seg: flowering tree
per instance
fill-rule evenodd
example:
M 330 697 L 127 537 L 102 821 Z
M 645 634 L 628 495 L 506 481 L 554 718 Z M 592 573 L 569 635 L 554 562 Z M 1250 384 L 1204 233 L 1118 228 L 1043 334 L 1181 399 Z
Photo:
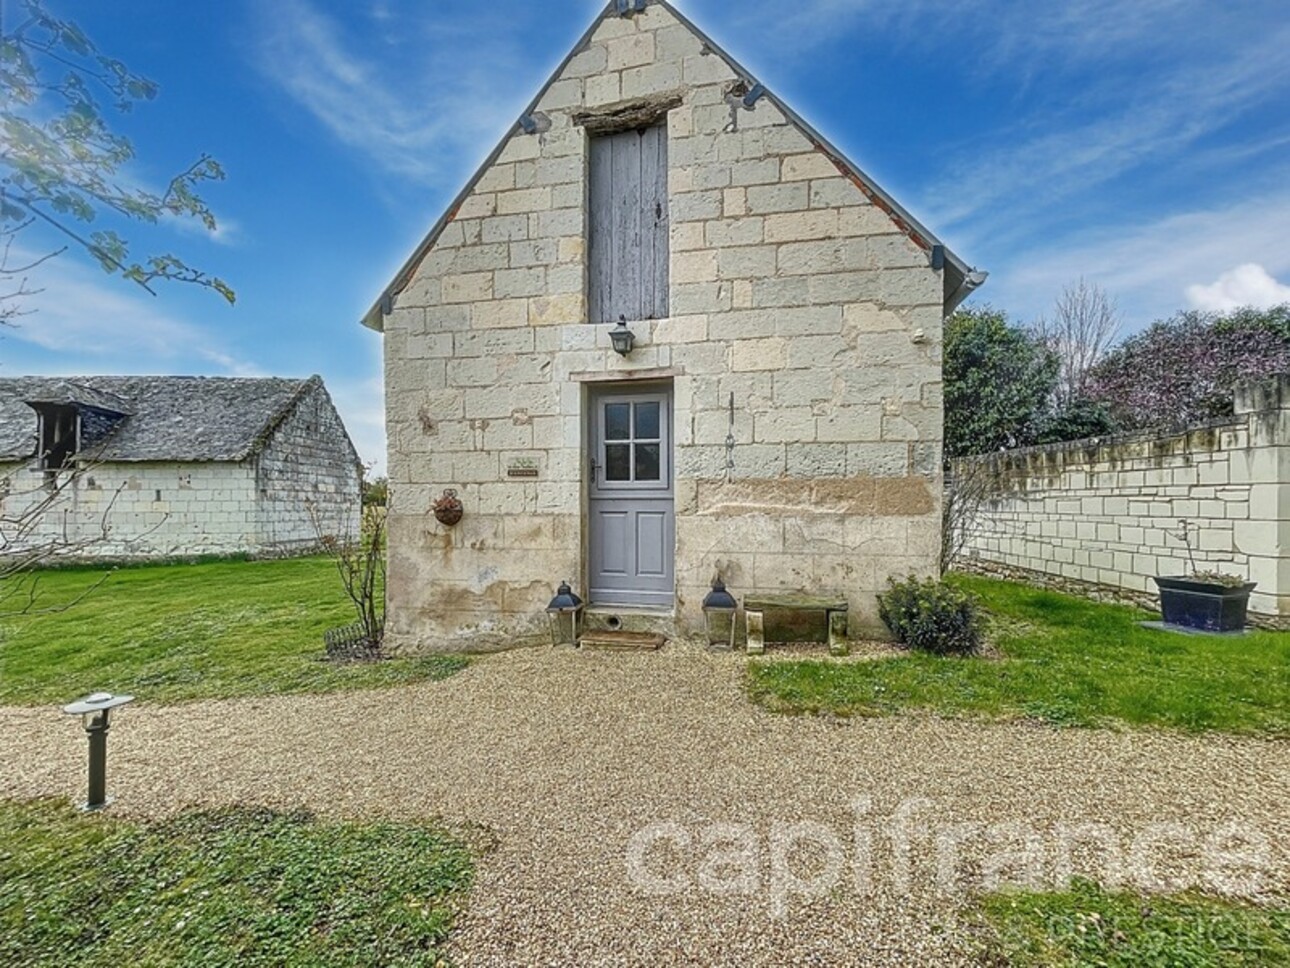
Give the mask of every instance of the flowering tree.
M 1183 311 L 1127 339 L 1091 371 L 1086 389 L 1090 399 L 1104 405 L 1118 425 L 1126 429 L 1184 426 L 1232 414 L 1234 387 L 1240 382 L 1290 371 L 1290 303 L 1267 310 L 1242 309 L 1224 314 Z

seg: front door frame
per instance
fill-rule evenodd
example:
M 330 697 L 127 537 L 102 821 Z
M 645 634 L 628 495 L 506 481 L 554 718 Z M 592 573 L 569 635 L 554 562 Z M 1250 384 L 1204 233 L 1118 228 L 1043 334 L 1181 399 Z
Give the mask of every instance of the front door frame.
M 641 609 L 673 613 L 676 601 L 676 499 L 675 386 L 670 374 L 665 377 L 655 374 L 633 379 L 629 373 L 610 379 L 587 380 L 583 384 L 581 421 L 582 429 L 582 483 L 583 503 L 581 544 L 582 548 L 582 586 L 586 591 L 588 605 L 624 610 Z M 659 394 L 664 402 L 662 409 L 665 445 L 661 449 L 660 459 L 668 479 L 669 540 L 665 542 L 664 553 L 670 557 L 671 584 L 666 593 L 666 601 L 650 602 L 627 602 L 597 601 L 593 591 L 593 516 L 598 495 L 591 474 L 592 460 L 596 460 L 599 473 L 603 473 L 600 430 L 597 425 L 602 419 L 601 410 L 606 398 L 625 397 L 637 398 Z M 623 490 L 626 495 L 637 489 L 628 484 Z

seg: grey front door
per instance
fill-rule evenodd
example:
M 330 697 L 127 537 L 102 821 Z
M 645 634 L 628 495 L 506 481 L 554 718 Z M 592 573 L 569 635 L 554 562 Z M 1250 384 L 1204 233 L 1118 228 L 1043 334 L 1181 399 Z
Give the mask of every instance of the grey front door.
M 590 599 L 592 604 L 671 606 L 674 600 L 674 551 L 675 545 L 671 394 L 669 389 L 630 390 L 618 388 L 592 395 L 589 434 L 591 453 L 589 492 Z

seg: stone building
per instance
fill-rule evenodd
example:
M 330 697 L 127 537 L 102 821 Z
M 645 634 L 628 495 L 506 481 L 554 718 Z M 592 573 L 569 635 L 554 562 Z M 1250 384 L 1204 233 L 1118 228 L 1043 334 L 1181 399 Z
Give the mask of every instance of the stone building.
M 308 505 L 329 532 L 353 531 L 359 526 L 361 469 L 359 458 L 321 379 L 159 377 L 0 378 L 0 555 L 40 550 L 63 557 L 140 558 L 234 554 L 277 555 L 310 550 L 319 543 Z
M 853 635 L 880 632 L 875 597 L 889 576 L 935 571 L 940 530 L 942 427 L 941 352 L 943 317 L 984 280 L 670 4 L 659 0 L 613 0 L 362 320 L 384 334 L 391 507 L 387 634 L 400 647 L 450 649 L 507 645 L 541 632 L 555 583 L 568 578 L 591 605 L 590 622 L 628 623 L 641 613 L 673 635 L 702 627 L 701 600 L 718 573 L 737 595 L 792 589 L 847 597 Z M 438 524 L 430 508 L 446 487 L 458 491 L 465 515 L 453 528 Z M 634 342 L 628 353 L 614 350 L 626 330 Z

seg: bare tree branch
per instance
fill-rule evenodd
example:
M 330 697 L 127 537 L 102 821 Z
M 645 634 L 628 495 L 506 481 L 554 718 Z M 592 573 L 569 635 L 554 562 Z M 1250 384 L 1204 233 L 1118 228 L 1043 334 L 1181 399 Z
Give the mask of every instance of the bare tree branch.
M 1105 290 L 1081 277 L 1076 283 L 1066 286 L 1058 298 L 1051 318 L 1040 318 L 1034 325 L 1035 331 L 1060 358 L 1060 368 L 1056 394 L 1058 407 L 1064 407 L 1084 397 L 1089 373 L 1117 342 L 1123 320 L 1117 302 Z
M 107 579 L 107 574 L 69 600 L 51 604 L 40 598 L 41 569 L 62 562 L 69 562 L 91 557 L 94 549 L 107 544 L 112 538 L 111 517 L 127 485 L 124 481 L 113 490 L 91 519 L 75 517 L 78 504 L 73 496 L 76 489 L 89 488 L 100 467 L 96 459 L 82 454 L 73 464 L 57 471 L 40 472 L 27 464 L 0 478 L 0 617 L 24 614 L 47 614 L 64 611 L 80 603 Z M 130 537 L 127 544 L 141 542 L 162 527 L 170 515 L 163 515 L 156 524 Z
M 113 131 L 95 96 L 107 91 L 117 112 L 129 112 L 136 103 L 152 100 L 159 90 L 154 82 L 129 70 L 121 61 L 102 54 L 78 25 L 47 12 L 43 0 L 12 0 L 28 15 L 15 29 L 6 24 L 4 0 L 0 0 L 0 169 L 0 230 L 10 237 L 31 226 L 34 234 L 48 232 L 72 242 L 44 259 L 70 248 L 83 250 L 104 269 L 155 294 L 151 283 L 166 280 L 215 290 L 231 304 L 236 294 L 223 280 L 188 265 L 172 254 L 161 253 L 141 259 L 131 254 L 129 243 L 110 227 L 91 231 L 77 226 L 101 224 L 104 214 L 155 225 L 164 217 L 195 218 L 209 231 L 217 229 L 214 213 L 200 195 L 205 183 L 225 178 L 220 164 L 206 154 L 169 180 L 163 193 L 140 188 L 122 173 L 136 156 L 132 140 Z M 21 281 L 0 299 L 0 322 L 20 313 L 18 299 L 36 294 Z M 0 283 L 39 265 L 40 259 L 23 269 L 0 270 Z
M 37 208 L 33 202 L 25 198 L 17 197 L 10 195 L 11 202 L 20 205 L 34 218 L 39 219 L 56 231 L 70 238 L 110 269 L 120 272 L 124 275 L 128 274 L 128 267 L 94 242 L 79 234 L 68 226 Z M 156 292 L 145 283 L 139 280 L 139 285 L 155 297 Z
M 29 473 L 28 467 L 23 467 L 0 480 L 0 599 L 0 616 L 57 612 L 72 607 L 101 584 L 105 577 L 70 601 L 37 608 L 41 575 L 38 569 L 56 560 L 79 557 L 99 542 L 106 541 L 110 533 L 109 517 L 124 484 L 113 494 L 98 517 L 96 528 L 83 529 L 69 519 L 71 512 L 63 499 L 86 478 L 90 467 L 86 465 L 68 469 L 46 477 L 42 483 L 22 487 L 20 475 Z
M 997 475 L 988 456 L 962 458 L 952 462 L 946 470 L 943 497 L 941 543 L 939 559 L 941 574 L 948 572 L 960 558 L 975 532 L 981 515 L 988 501 L 996 494 L 998 485 Z
M 358 534 L 353 533 L 348 522 L 342 522 L 338 529 L 341 533 L 328 530 L 317 505 L 308 500 L 305 506 L 321 547 L 334 561 L 345 592 L 355 609 L 367 653 L 378 657 L 383 636 L 384 614 L 383 592 L 386 572 L 385 549 L 385 508 L 373 507 L 364 510 Z
M 14 264 L 13 245 L 18 233 L 31 224 L 33 220 L 29 219 L 16 224 L 10 225 L 0 220 L 0 325 L 14 326 L 16 318 L 29 314 L 32 310 L 26 309 L 21 300 L 38 294 L 44 290 L 29 287 L 27 274 L 48 260 L 67 251 L 65 247 L 38 257 L 26 260 L 21 264 Z M 0 202 L 3 202 L 4 190 L 0 188 Z

